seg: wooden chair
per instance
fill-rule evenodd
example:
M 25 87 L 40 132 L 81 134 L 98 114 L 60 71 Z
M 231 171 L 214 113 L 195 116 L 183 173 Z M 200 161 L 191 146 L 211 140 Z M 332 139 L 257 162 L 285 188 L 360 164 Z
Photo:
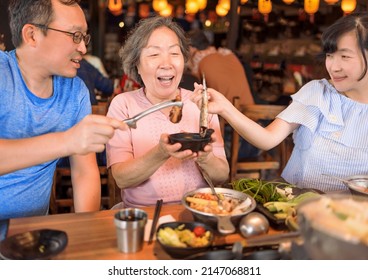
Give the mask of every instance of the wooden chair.
M 107 113 L 108 107 L 108 102 L 100 102 L 96 105 L 92 105 L 92 114 L 103 115 L 104 117 Z
M 259 156 L 251 158 L 244 158 L 240 161 L 238 158 L 238 154 L 240 143 L 239 144 L 240 136 L 233 128 L 232 133 L 230 163 L 230 180 L 232 181 L 242 177 L 259 178 L 264 178 L 266 170 L 275 170 L 278 176 L 280 175 L 289 157 L 291 148 L 290 143 L 291 143 L 290 139 L 286 139 L 276 147 L 270 151 L 260 151 Z M 277 115 L 286 108 L 286 106 L 280 105 L 247 105 L 240 107 L 238 98 L 234 98 L 234 106 L 245 115 L 256 122 L 266 121 L 267 122 L 274 120 Z
M 65 213 L 74 212 L 73 196 L 72 192 L 71 171 L 68 167 L 62 168 L 60 167 L 55 170 L 54 179 L 50 200 L 50 214 Z M 120 192 L 116 192 L 118 188 L 112 176 L 111 171 L 106 168 L 108 167 L 99 166 L 100 177 L 101 181 L 101 209 L 110 209 L 114 205 L 119 202 Z

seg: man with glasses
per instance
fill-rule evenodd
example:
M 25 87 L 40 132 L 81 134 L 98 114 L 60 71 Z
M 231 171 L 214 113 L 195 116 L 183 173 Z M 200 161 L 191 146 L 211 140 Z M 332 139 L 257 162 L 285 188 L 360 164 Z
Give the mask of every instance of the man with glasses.
M 0 220 L 26 216 L 43 215 L 48 213 L 50 195 L 55 167 L 59 158 L 69 156 L 72 173 L 74 207 L 76 212 L 100 210 L 101 188 L 95 153 L 103 151 L 106 143 L 114 134 L 115 129 L 126 129 L 127 127 L 123 122 L 103 116 L 91 115 L 91 107 L 89 93 L 84 83 L 76 75 L 90 38 L 87 32 L 87 24 L 83 11 L 79 5 L 79 0 L 12 0 L 9 5 L 10 27 L 15 50 L 7 52 L 0 51 L 0 124 Z

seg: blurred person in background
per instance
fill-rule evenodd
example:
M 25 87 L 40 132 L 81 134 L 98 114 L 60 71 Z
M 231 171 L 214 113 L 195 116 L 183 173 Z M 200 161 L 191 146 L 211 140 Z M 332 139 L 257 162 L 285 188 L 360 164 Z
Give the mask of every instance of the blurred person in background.
M 202 80 L 202 75 L 204 74 L 206 78 L 207 86 L 215 89 L 225 95 L 228 100 L 232 102 L 234 97 L 240 97 L 240 105 L 254 104 L 254 100 L 251 92 L 244 68 L 238 57 L 230 50 L 225 48 L 219 48 L 217 49 L 211 45 L 207 37 L 202 30 L 195 29 L 188 32 L 187 35 L 190 41 L 190 53 L 191 55 L 187 65 L 193 75 Z
M 224 48 L 214 48 L 203 31 L 198 29 L 193 29 L 186 34 L 190 41 L 190 59 L 187 65 L 192 75 L 200 79 L 205 75 L 207 86 L 215 89 L 220 92 L 232 103 L 235 97 L 239 97 L 239 105 L 255 104 L 253 96 L 247 78 L 245 70 L 240 60 L 231 50 Z M 243 139 L 240 139 L 239 159 L 257 156 L 260 150 Z M 224 130 L 224 134 L 226 150 L 228 157 L 230 156 L 231 142 L 231 127 L 225 124 Z
M 101 72 L 86 60 L 82 59 L 80 62 L 80 67 L 77 71 L 77 76 L 83 80 L 87 87 L 89 91 L 90 95 L 90 100 L 92 105 L 97 105 L 98 103 L 96 92 L 101 93 L 103 97 L 109 97 L 116 93 L 120 93 L 121 90 L 119 86 L 115 86 L 115 81 L 102 75 Z

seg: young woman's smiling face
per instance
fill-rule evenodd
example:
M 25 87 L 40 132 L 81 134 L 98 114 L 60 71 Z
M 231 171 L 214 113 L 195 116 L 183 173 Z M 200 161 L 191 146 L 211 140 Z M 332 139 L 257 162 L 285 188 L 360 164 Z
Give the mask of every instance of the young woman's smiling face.
M 152 101 L 158 102 L 161 101 L 175 98 L 180 81 L 181 81 L 184 69 L 184 58 L 180 48 L 179 40 L 176 34 L 170 29 L 166 27 L 161 27 L 152 32 L 152 33 L 145 48 L 142 49 L 138 71 L 144 83 L 147 97 Z
M 350 92 L 354 94 L 360 94 L 362 90 L 367 88 L 368 82 L 368 75 L 365 75 L 361 81 L 358 81 L 363 72 L 364 66 L 363 56 L 358 45 L 355 32 L 348 32 L 350 33 L 343 34 L 338 41 L 337 47 L 338 47 L 336 52 L 327 54 L 326 57 L 325 65 L 334 86 L 339 92 L 345 93 Z

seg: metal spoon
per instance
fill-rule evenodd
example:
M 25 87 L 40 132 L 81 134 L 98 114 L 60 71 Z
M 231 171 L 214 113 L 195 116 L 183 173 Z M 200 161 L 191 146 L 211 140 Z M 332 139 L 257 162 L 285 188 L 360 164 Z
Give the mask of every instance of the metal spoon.
M 251 212 L 242 218 L 239 224 L 239 229 L 242 235 L 247 238 L 253 236 L 264 234 L 268 232 L 269 228 L 269 223 L 267 219 L 263 214 L 256 212 Z
M 360 188 L 361 186 L 358 185 L 351 181 L 347 180 L 344 179 L 333 175 L 326 174 L 322 174 L 323 176 L 327 176 L 328 177 L 333 178 L 342 182 L 348 185 L 349 186 L 356 188 Z
M 136 124 L 138 120 L 154 112 L 162 109 L 167 107 L 174 106 L 182 107 L 184 102 L 175 100 L 170 100 L 155 105 L 148 109 L 144 111 L 143 111 L 135 116 L 134 117 L 123 120 L 128 126 L 135 129 L 137 126 Z

